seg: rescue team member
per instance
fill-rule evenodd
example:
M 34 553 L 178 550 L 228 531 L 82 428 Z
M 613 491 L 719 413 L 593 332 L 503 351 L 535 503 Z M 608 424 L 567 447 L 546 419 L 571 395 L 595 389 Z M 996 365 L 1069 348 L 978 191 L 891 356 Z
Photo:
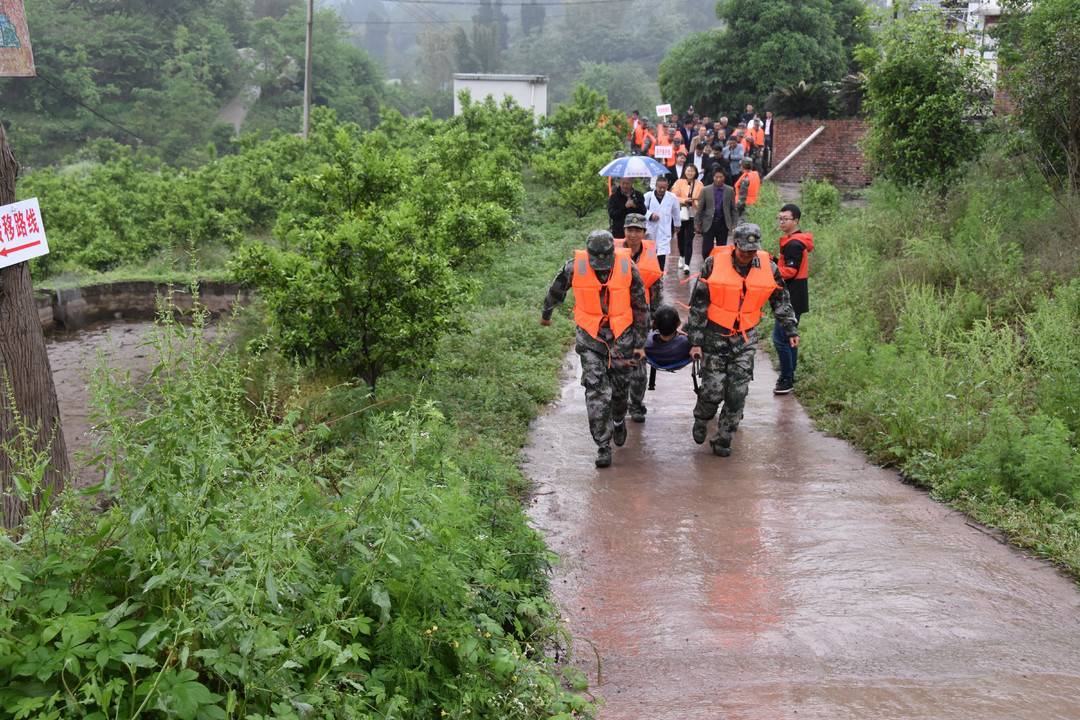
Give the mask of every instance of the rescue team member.
M 814 248 L 813 234 L 799 230 L 801 211 L 796 204 L 785 204 L 776 218 L 782 235 L 779 240 L 780 256 L 778 262 L 780 272 L 785 282 L 797 323 L 803 314 L 809 311 L 808 292 L 809 257 Z M 794 387 L 798 355 L 797 348 L 788 343 L 788 336 L 778 319 L 773 328 L 772 340 L 779 359 L 780 375 L 773 392 L 778 395 L 791 393 Z
M 753 168 L 753 162 L 752 158 L 744 156 L 741 161 L 741 173 L 734 184 L 736 209 L 738 215 L 736 222 L 741 223 L 747 208 L 757 203 L 761 181 L 760 176 Z
M 643 119 L 639 119 L 633 129 L 632 142 L 632 152 L 635 154 L 639 154 L 643 153 L 643 148 L 647 125 L 646 121 Z
M 663 296 L 663 273 L 657 258 L 655 241 L 645 239 L 646 221 L 645 216 L 640 214 L 631 214 L 626 217 L 624 226 L 626 238 L 615 240 L 616 249 L 627 248 L 645 287 L 645 294 L 649 312 L 648 326 L 651 327 L 653 317 L 662 304 Z M 648 371 L 646 362 L 640 362 L 631 371 L 629 391 L 629 411 L 633 422 L 644 423 L 647 411 L 644 401 L 647 384 Z
M 765 140 L 765 135 L 760 119 L 754 119 L 747 133 L 747 137 L 751 145 L 751 156 L 754 162 L 754 168 L 759 171 L 762 169 L 762 154 L 764 150 Z
M 655 148 L 657 144 L 657 137 L 652 131 L 651 126 L 648 121 L 642 119 L 642 124 L 644 128 L 644 132 L 641 144 L 641 154 L 653 157 L 655 154 Z
M 611 233 L 596 229 L 587 236 L 586 249 L 576 251 L 573 259 L 566 263 L 553 280 L 544 303 L 540 325 L 549 326 L 552 312 L 564 299 L 568 290 L 573 288 L 575 301 L 574 316 L 577 327 L 575 348 L 581 360 L 582 377 L 591 434 L 598 447 L 595 464 L 599 469 L 610 466 L 612 459 L 611 441 L 620 447 L 625 443 L 627 432 L 625 421 L 628 402 L 629 382 L 634 363 L 644 363 L 644 345 L 648 330 L 648 308 L 645 297 L 645 286 L 627 248 L 616 251 Z
M 765 304 L 769 302 L 776 318 L 782 325 L 791 347 L 798 346 L 797 322 L 778 267 L 760 247 L 761 230 L 757 225 L 743 223 L 734 230 L 734 246 L 716 247 L 702 267 L 700 277 L 692 290 L 687 331 L 692 358 L 702 360 L 698 396 L 694 410 L 693 439 L 700 445 L 706 440 L 708 422 L 715 417 L 722 402 L 716 433 L 711 443 L 714 454 L 724 457 L 730 455 L 731 437 L 741 418 L 749 383 L 753 377 L 755 346 L 758 339 L 757 327 Z

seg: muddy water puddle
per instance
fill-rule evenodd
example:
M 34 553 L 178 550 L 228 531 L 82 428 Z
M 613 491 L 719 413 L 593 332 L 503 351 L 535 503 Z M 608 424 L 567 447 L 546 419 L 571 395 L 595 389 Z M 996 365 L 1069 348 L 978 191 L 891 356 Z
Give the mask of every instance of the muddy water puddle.
M 786 718 L 903 720 L 941 718 L 1019 719 L 1080 718 L 1080 592 L 1056 570 L 1001 543 L 888 471 L 873 466 L 846 443 L 817 432 L 794 396 L 774 397 L 770 391 L 777 377 L 762 352 L 731 458 L 717 458 L 689 437 L 694 396 L 689 373 L 659 375 L 656 391 L 647 394 L 647 423 L 631 426 L 627 446 L 616 449 L 611 469 L 595 470 L 576 355 L 568 355 L 562 397 L 534 424 L 525 468 L 538 487 L 529 514 L 562 559 L 551 583 L 575 641 L 576 663 L 589 674 L 605 720 L 775 720 Z M 685 302 L 685 288 L 669 272 L 667 286 Z
M 149 373 L 154 361 L 153 350 L 144 346 L 153 331 L 154 323 L 147 321 L 115 321 L 92 325 L 80 330 L 53 334 L 47 338 L 47 349 L 56 388 L 66 443 L 76 469 L 79 483 L 85 484 L 96 480 L 89 468 L 85 467 L 85 459 L 92 445 L 92 434 L 90 404 L 91 398 L 90 380 L 94 370 L 101 362 L 112 368 L 130 372 L 135 380 Z

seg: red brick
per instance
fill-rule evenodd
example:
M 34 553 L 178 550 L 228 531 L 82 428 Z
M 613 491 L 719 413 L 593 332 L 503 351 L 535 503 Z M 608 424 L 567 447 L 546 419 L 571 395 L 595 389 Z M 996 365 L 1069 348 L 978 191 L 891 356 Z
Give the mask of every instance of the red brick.
M 861 119 L 818 120 L 806 118 L 776 118 L 774 133 L 774 164 L 778 163 L 820 126 L 824 125 L 826 129 L 799 154 L 780 170 L 772 179 L 778 182 L 799 182 L 806 178 L 829 181 L 840 187 L 860 187 L 868 185 L 871 179 L 866 159 L 859 145 L 866 132 L 866 123 Z

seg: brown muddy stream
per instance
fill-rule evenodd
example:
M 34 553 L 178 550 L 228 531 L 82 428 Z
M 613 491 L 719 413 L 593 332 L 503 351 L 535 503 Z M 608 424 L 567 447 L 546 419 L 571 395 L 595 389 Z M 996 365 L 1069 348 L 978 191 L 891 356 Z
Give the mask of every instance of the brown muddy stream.
M 602 720 L 944 719 L 1017 720 L 1080 718 L 1080 591 L 1053 567 L 1026 556 L 886 470 L 875 467 L 847 444 L 816 431 L 794 396 L 772 396 L 776 374 L 762 352 L 731 458 L 718 458 L 691 439 L 693 393 L 689 372 L 660 374 L 644 426 L 630 423 L 630 436 L 609 470 L 595 470 L 576 355 L 568 355 L 561 399 L 534 423 L 525 468 L 537 487 L 529 514 L 561 558 L 551 584 L 574 639 L 575 663 L 589 675 L 592 692 L 603 701 Z M 686 290 L 669 271 L 666 287 L 686 301 Z M 803 322 L 812 333 L 812 315 Z
M 80 330 L 51 334 L 47 339 L 47 349 L 56 387 L 66 443 L 80 482 L 84 484 L 95 480 L 90 470 L 84 467 L 83 459 L 91 447 L 90 376 L 101 361 L 111 367 L 128 371 L 136 378 L 149 372 L 153 362 L 153 353 L 142 346 L 155 325 L 149 321 L 115 321 L 92 325 Z

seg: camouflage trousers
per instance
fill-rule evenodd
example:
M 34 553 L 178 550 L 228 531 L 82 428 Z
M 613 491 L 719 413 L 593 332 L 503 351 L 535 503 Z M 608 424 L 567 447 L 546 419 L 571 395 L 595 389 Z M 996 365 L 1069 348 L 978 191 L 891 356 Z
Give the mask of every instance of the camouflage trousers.
M 697 401 L 694 410 L 694 418 L 710 421 L 723 403 L 717 425 L 717 437 L 729 439 L 741 420 L 750 382 L 753 378 L 755 355 L 754 343 L 745 343 L 741 337 L 723 339 L 703 347 L 703 356 L 700 368 L 700 380 Z
M 632 369 L 625 363 L 616 361 L 609 367 L 607 354 L 578 346 L 577 350 L 582 366 L 581 384 L 585 389 L 586 406 L 591 434 L 598 447 L 610 447 L 614 422 L 624 421 L 627 412 L 630 381 Z
M 647 387 L 649 371 L 649 365 L 645 360 L 640 359 L 636 366 L 630 370 L 629 387 L 629 412 L 632 414 L 640 414 L 644 415 L 646 411 L 644 400 Z

